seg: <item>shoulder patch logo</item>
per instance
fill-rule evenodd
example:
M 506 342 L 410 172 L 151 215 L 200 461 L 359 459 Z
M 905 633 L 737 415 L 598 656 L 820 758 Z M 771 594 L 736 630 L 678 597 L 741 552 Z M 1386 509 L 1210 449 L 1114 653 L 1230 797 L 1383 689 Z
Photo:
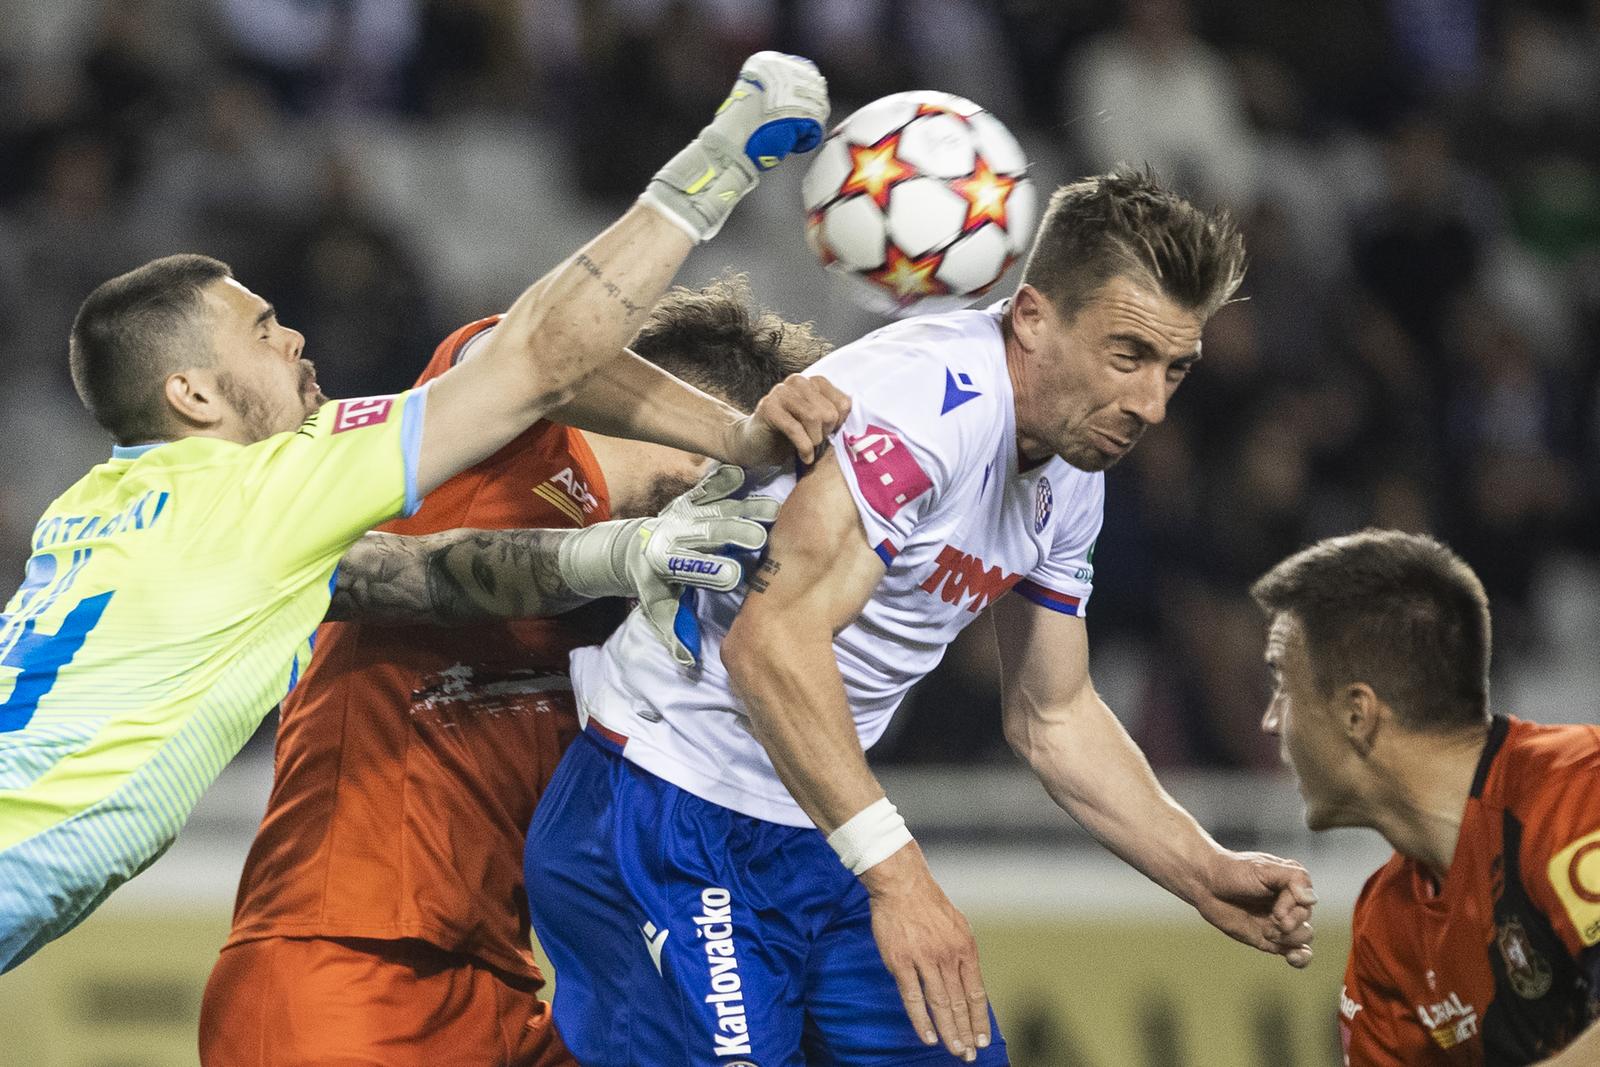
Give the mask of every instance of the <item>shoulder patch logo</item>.
M 845 442 L 859 490 L 871 508 L 885 519 L 893 519 L 901 507 L 932 489 L 932 481 L 898 435 L 881 427 L 869 424 L 861 435 L 845 435 Z
M 946 386 L 940 414 L 944 415 L 965 403 L 982 395 L 982 392 L 973 388 L 973 382 L 969 375 L 964 373 L 957 374 L 947 367 L 946 372 Z
M 331 434 L 336 434 L 369 426 L 381 424 L 387 421 L 393 408 L 394 398 L 386 396 L 361 399 L 340 401 L 336 410 Z
M 1593 946 L 1600 942 L 1600 829 L 1577 839 L 1554 855 L 1548 864 L 1548 873 L 1552 886 L 1565 909 L 1567 916 L 1585 946 Z

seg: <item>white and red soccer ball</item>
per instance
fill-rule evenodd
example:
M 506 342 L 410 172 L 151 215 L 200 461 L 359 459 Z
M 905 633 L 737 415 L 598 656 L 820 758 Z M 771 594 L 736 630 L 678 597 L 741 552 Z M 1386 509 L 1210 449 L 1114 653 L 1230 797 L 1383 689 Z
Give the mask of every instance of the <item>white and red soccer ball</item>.
M 894 315 L 964 306 L 993 286 L 1028 246 L 1037 218 L 1037 199 L 1022 148 L 999 120 L 971 101 L 940 91 L 913 91 L 890 95 L 863 107 L 840 123 L 821 146 L 802 186 L 809 244 L 826 266 L 851 280 L 853 292 L 874 310 Z

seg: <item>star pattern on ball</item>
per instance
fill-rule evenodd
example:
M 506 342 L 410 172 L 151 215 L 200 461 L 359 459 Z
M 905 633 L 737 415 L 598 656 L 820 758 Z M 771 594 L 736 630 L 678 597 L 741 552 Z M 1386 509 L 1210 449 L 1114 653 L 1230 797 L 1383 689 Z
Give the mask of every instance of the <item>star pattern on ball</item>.
M 962 233 L 970 233 L 991 220 L 1003 229 L 1008 227 L 1007 204 L 1011 193 L 1017 184 L 1017 179 L 994 172 L 986 160 L 979 156 L 973 173 L 967 177 L 951 180 L 949 186 L 967 201 L 967 215 L 962 228 Z
M 887 210 L 891 191 L 895 185 L 916 175 L 916 169 L 897 158 L 901 133 L 897 131 L 872 145 L 849 145 L 852 169 L 840 187 L 839 196 L 843 198 L 863 193 L 871 197 L 881 210 Z
M 924 297 L 948 293 L 948 287 L 935 276 L 943 258 L 942 252 L 934 252 L 914 260 L 892 243 L 887 246 L 887 257 L 883 266 L 865 274 L 866 278 L 891 291 L 900 303 L 910 304 Z

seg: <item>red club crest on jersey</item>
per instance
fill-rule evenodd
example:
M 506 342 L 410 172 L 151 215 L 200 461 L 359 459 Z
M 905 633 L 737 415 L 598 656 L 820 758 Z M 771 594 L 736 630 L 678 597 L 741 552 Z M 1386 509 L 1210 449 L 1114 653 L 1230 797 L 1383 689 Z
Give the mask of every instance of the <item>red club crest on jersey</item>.
M 898 435 L 875 425 L 869 425 L 861 435 L 845 435 L 845 442 L 858 486 L 870 507 L 885 519 L 892 519 L 903 506 L 932 489 L 932 482 Z
M 336 410 L 332 432 L 336 434 L 386 422 L 392 410 L 394 401 L 392 397 L 376 397 L 363 399 L 340 401 Z

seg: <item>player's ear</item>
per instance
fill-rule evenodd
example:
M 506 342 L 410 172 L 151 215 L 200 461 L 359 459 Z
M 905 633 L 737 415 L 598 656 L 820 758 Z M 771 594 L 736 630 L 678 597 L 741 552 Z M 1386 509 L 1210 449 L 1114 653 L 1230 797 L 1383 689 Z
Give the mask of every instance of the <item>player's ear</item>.
M 1048 327 L 1054 310 L 1042 293 L 1030 284 L 1025 283 L 1020 286 L 1012 300 L 1012 326 L 1013 332 L 1023 350 L 1033 352 L 1039 345 L 1041 336 Z
M 184 426 L 200 429 L 210 429 L 221 423 L 228 413 L 228 408 L 220 390 L 214 373 L 202 368 L 190 368 L 169 374 L 163 384 L 162 394 L 171 416 Z
M 1353 748 L 1362 756 L 1368 755 L 1374 746 L 1383 723 L 1385 708 L 1372 687 L 1363 681 L 1344 686 L 1337 695 L 1345 733 Z

